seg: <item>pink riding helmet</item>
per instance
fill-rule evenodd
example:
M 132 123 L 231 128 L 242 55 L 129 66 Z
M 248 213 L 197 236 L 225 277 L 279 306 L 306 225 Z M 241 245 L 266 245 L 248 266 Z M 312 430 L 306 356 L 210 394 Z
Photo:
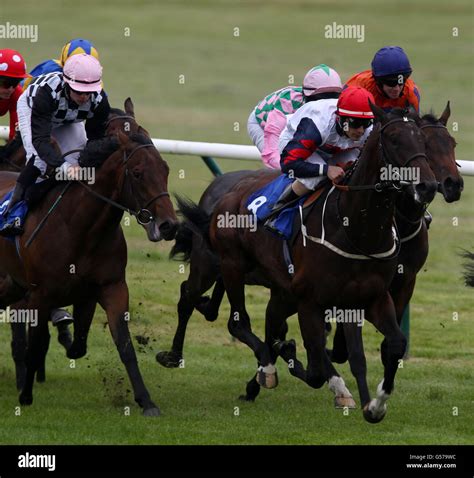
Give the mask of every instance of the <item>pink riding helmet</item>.
M 333 69 L 324 64 L 320 64 L 311 69 L 306 75 L 303 82 L 303 92 L 306 97 L 321 93 L 331 92 L 340 93 L 342 90 L 342 85 L 341 80 L 337 72 Z
M 82 92 L 99 92 L 102 88 L 101 80 L 102 76 L 102 68 L 99 61 L 93 56 L 86 54 L 76 54 L 67 59 L 63 69 L 63 76 L 66 83 L 74 90 Z

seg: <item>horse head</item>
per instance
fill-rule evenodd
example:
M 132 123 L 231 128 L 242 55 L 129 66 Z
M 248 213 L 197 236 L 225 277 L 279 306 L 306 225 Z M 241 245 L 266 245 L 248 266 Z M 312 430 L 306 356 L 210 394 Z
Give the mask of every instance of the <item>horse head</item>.
M 371 103 L 370 105 L 375 117 L 376 123 L 380 123 L 380 142 L 385 172 L 388 180 L 395 183 L 401 180 L 403 184 L 408 184 L 416 202 L 422 204 L 426 204 L 432 201 L 437 190 L 437 183 L 434 175 L 427 161 L 425 146 L 425 140 L 419 128 L 419 118 L 417 112 L 411 107 L 403 109 L 395 108 L 388 113 Z
M 425 139 L 426 152 L 429 164 L 438 182 L 438 190 L 443 194 L 445 201 L 449 203 L 459 200 L 463 189 L 463 180 L 457 168 L 455 158 L 455 151 L 456 141 L 450 134 L 446 126 L 450 115 L 450 104 L 448 100 L 446 108 L 439 118 L 432 114 L 425 114 L 421 119 L 420 128 Z
M 137 212 L 136 216 L 139 223 L 145 228 L 149 240 L 155 242 L 162 239 L 169 240 L 174 239 L 176 233 L 178 222 L 167 188 L 169 168 L 149 138 L 138 133 L 128 136 L 119 131 L 117 135 L 120 148 L 118 152 L 122 159 L 123 172 L 121 186 L 121 200 L 122 204 L 132 210 Z

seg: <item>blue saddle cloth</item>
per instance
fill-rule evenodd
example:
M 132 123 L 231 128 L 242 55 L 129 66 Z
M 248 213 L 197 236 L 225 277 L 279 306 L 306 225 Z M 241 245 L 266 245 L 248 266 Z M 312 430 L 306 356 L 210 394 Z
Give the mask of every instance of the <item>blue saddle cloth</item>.
M 290 178 L 286 175 L 282 175 L 251 195 L 248 199 L 246 205 L 247 209 L 255 214 L 258 222 L 264 222 L 270 214 L 272 208 L 286 187 L 295 180 Z M 299 205 L 303 203 L 306 197 L 306 194 L 298 202 L 293 204 L 288 208 L 286 208 L 279 213 L 275 223 L 275 228 L 278 232 L 280 237 L 289 240 L 292 234 L 294 218 L 298 211 Z
M 23 227 L 28 210 L 28 207 L 25 201 L 19 201 L 8 214 L 6 217 L 4 214 L 6 209 L 10 201 L 13 191 L 8 192 L 0 202 L 0 231 L 10 229 L 15 230 L 22 229 Z

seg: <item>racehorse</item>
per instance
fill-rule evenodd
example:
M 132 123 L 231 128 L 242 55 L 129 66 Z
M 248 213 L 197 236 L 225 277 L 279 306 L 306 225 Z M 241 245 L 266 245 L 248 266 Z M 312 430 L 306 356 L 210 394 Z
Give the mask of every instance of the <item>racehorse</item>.
M 56 185 L 28 216 L 25 225 L 25 232 L 18 239 L 18 253 L 13 242 L 0 237 L 0 270 L 13 286 L 1 291 L 0 302 L 16 301 L 10 306 L 13 311 L 23 310 L 37 312 L 38 326 L 29 328 L 25 384 L 19 398 L 21 405 L 32 404 L 34 376 L 45 356 L 49 340 L 48 317 L 50 308 L 73 304 L 75 321 L 74 340 L 67 352 L 69 358 L 76 359 L 86 355 L 86 340 L 97 302 L 105 309 L 112 336 L 131 381 L 136 402 L 142 407 L 145 415 L 159 415 L 159 409 L 152 401 L 141 376 L 128 328 L 129 311 L 128 290 L 125 275 L 127 256 L 126 242 L 120 224 L 124 210 L 128 210 L 144 227 L 150 241 L 173 240 L 178 223 L 167 190 L 169 168 L 147 136 L 136 134 L 129 137 L 119 132 L 117 149 L 101 161 L 102 165 L 97 170 L 95 183 L 90 187 L 78 181 L 70 183 L 66 192 L 64 184 Z M 32 242 L 27 246 L 27 241 L 60 194 L 64 196 Z M 11 189 L 16 179 L 13 173 L 0 173 L 0 195 Z M 15 289 L 23 290 L 15 299 Z M 23 364 L 15 362 L 18 368 Z
M 436 191 L 436 183 L 425 159 L 424 141 L 416 124 L 413 112 L 397 109 L 388 114 L 372 104 L 374 113 L 379 122 L 366 144 L 355 169 L 344 189 L 357 190 L 357 194 L 327 193 L 324 202 L 317 204 L 307 219 L 306 230 L 321 231 L 320 215 L 324 203 L 326 236 L 340 249 L 350 250 L 349 257 L 336 254 L 319 240 L 318 246 L 305 247 L 303 236 L 299 235 L 292 249 L 295 274 L 291 277 L 285 265 L 280 242 L 260 228 L 255 234 L 243 229 L 217 227 L 218 217 L 229 214 L 249 215 L 245 205 L 248 196 L 275 177 L 268 174 L 242 180 L 218 203 L 211 218 L 200 207 L 185 207 L 183 213 L 193 225 L 195 231 L 200 231 L 218 255 L 222 277 L 231 306 L 231 316 L 228 323 L 229 331 L 253 350 L 259 363 L 257 378 L 259 384 L 269 388 L 277 385 L 274 365 L 279 347 L 272 348 L 275 343 L 279 344 L 287 315 L 276 317 L 278 310 L 297 308 L 301 330 L 308 357 L 308 367 L 304 379 L 312 387 L 319 388 L 327 380 L 336 393 L 345 387 L 325 351 L 325 309 L 335 306 L 342 309 L 364 309 L 368 320 L 372 322 L 387 339 L 387 346 L 381 351 L 385 372 L 375 400 L 370 401 L 365 375 L 365 358 L 361 349 L 355 350 L 353 343 L 349 344 L 351 368 L 358 381 L 364 416 L 370 422 L 380 421 L 385 414 L 385 403 L 391 393 L 399 359 L 403 356 L 406 341 L 397 324 L 394 306 L 388 290 L 396 269 L 397 253 L 392 233 L 392 224 L 397 186 L 391 181 L 385 184 L 379 183 L 380 169 L 389 165 L 417 168 L 420 173 L 420 181 L 414 189 L 416 200 L 424 204 L 431 201 Z M 263 278 L 271 287 L 271 297 L 266 316 L 266 337 L 264 343 L 253 334 L 245 307 L 244 285 L 249 271 Z M 341 227 L 342 218 L 348 218 L 348 227 Z M 291 297 L 286 302 L 281 300 L 282 296 Z
M 120 131 L 127 135 L 134 134 L 141 134 L 149 137 L 149 133 L 135 121 L 134 104 L 129 96 L 124 102 L 124 111 L 117 108 L 112 108 L 106 125 L 106 138 L 88 144 L 87 154 L 92 157 L 100 156 L 105 142 L 105 144 Z M 12 341 L 12 356 L 16 358 L 15 362 L 19 363 L 24 361 L 26 350 L 26 324 L 17 323 L 13 325 L 13 333 L 16 338 Z M 21 139 L 15 138 L 17 147 L 9 158 L 0 163 L 0 170 L 17 172 L 21 170 L 24 166 L 26 159 L 25 151 L 21 143 Z M 65 349 L 67 351 L 73 341 L 67 325 L 58 330 L 58 339 Z M 44 382 L 46 378 L 45 365 L 44 361 L 38 368 L 36 377 L 38 382 Z M 20 391 L 23 387 L 24 373 L 17 373 L 17 387 Z M 2 277 L 0 282 L 5 281 L 5 287 L 11 287 L 11 282 L 9 277 Z M 41 186 L 42 192 L 38 191 L 37 198 L 30 202 L 35 202 L 46 192 Z M 59 147 L 53 137 L 51 142 L 59 154 L 61 154 Z M 54 182 L 51 177 L 47 183 L 42 183 L 49 188 Z M 17 371 L 20 371 L 23 367 L 17 365 Z M 4 302 L 4 308 L 9 304 Z M 18 289 L 17 294 L 21 293 Z
M 165 367 L 178 367 L 183 357 L 183 347 L 187 324 L 191 315 L 195 308 L 205 316 L 206 320 L 213 321 L 217 318 L 219 309 L 224 293 L 224 287 L 215 255 L 206 248 L 201 236 L 195 233 L 183 222 L 179 227 L 175 244 L 171 252 L 171 257 L 176 257 L 190 263 L 190 271 L 188 279 L 182 283 L 178 311 L 179 322 L 174 336 L 171 350 L 159 352 L 156 357 L 158 362 Z M 396 307 L 398 323 L 402 320 L 403 312 L 411 297 L 415 284 L 416 274 L 425 262 L 428 252 L 427 232 L 423 219 L 423 208 L 415 203 L 409 194 L 403 193 L 397 197 L 396 216 L 401 242 L 397 272 L 392 282 L 390 291 Z M 449 101 L 441 116 L 437 118 L 432 114 L 427 114 L 417 120 L 424 136 L 428 162 L 438 182 L 438 190 L 443 193 L 446 203 L 459 200 L 463 185 L 463 181 L 456 167 L 454 150 L 456 143 L 447 130 L 446 125 L 450 115 Z M 210 216 L 220 198 L 242 179 L 254 175 L 269 173 L 265 171 L 239 171 L 225 174 L 215 179 L 204 192 L 199 203 L 200 207 Z M 336 329 L 335 346 L 332 351 L 332 358 L 340 363 L 347 361 L 347 350 L 342 326 Z M 252 383 L 250 387 L 255 393 L 245 395 L 247 400 L 254 400 L 260 388 Z M 202 295 L 215 284 L 211 298 Z M 295 308 L 288 311 L 288 316 L 297 312 Z M 247 284 L 252 278 L 247 276 Z M 289 342 L 286 352 L 291 347 Z M 294 367 L 289 370 L 297 372 Z

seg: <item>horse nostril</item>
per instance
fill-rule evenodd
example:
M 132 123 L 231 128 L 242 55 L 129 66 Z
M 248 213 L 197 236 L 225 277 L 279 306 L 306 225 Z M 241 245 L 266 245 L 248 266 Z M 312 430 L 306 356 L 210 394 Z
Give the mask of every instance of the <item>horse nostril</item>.
M 165 239 L 170 240 L 174 238 L 176 234 L 178 227 L 178 223 L 175 222 L 165 221 L 161 224 L 160 223 L 159 229 Z
M 433 200 L 438 188 L 437 182 L 433 181 L 428 181 L 430 182 L 423 182 L 416 185 L 416 190 L 418 194 L 423 201 L 424 202 L 430 202 Z

